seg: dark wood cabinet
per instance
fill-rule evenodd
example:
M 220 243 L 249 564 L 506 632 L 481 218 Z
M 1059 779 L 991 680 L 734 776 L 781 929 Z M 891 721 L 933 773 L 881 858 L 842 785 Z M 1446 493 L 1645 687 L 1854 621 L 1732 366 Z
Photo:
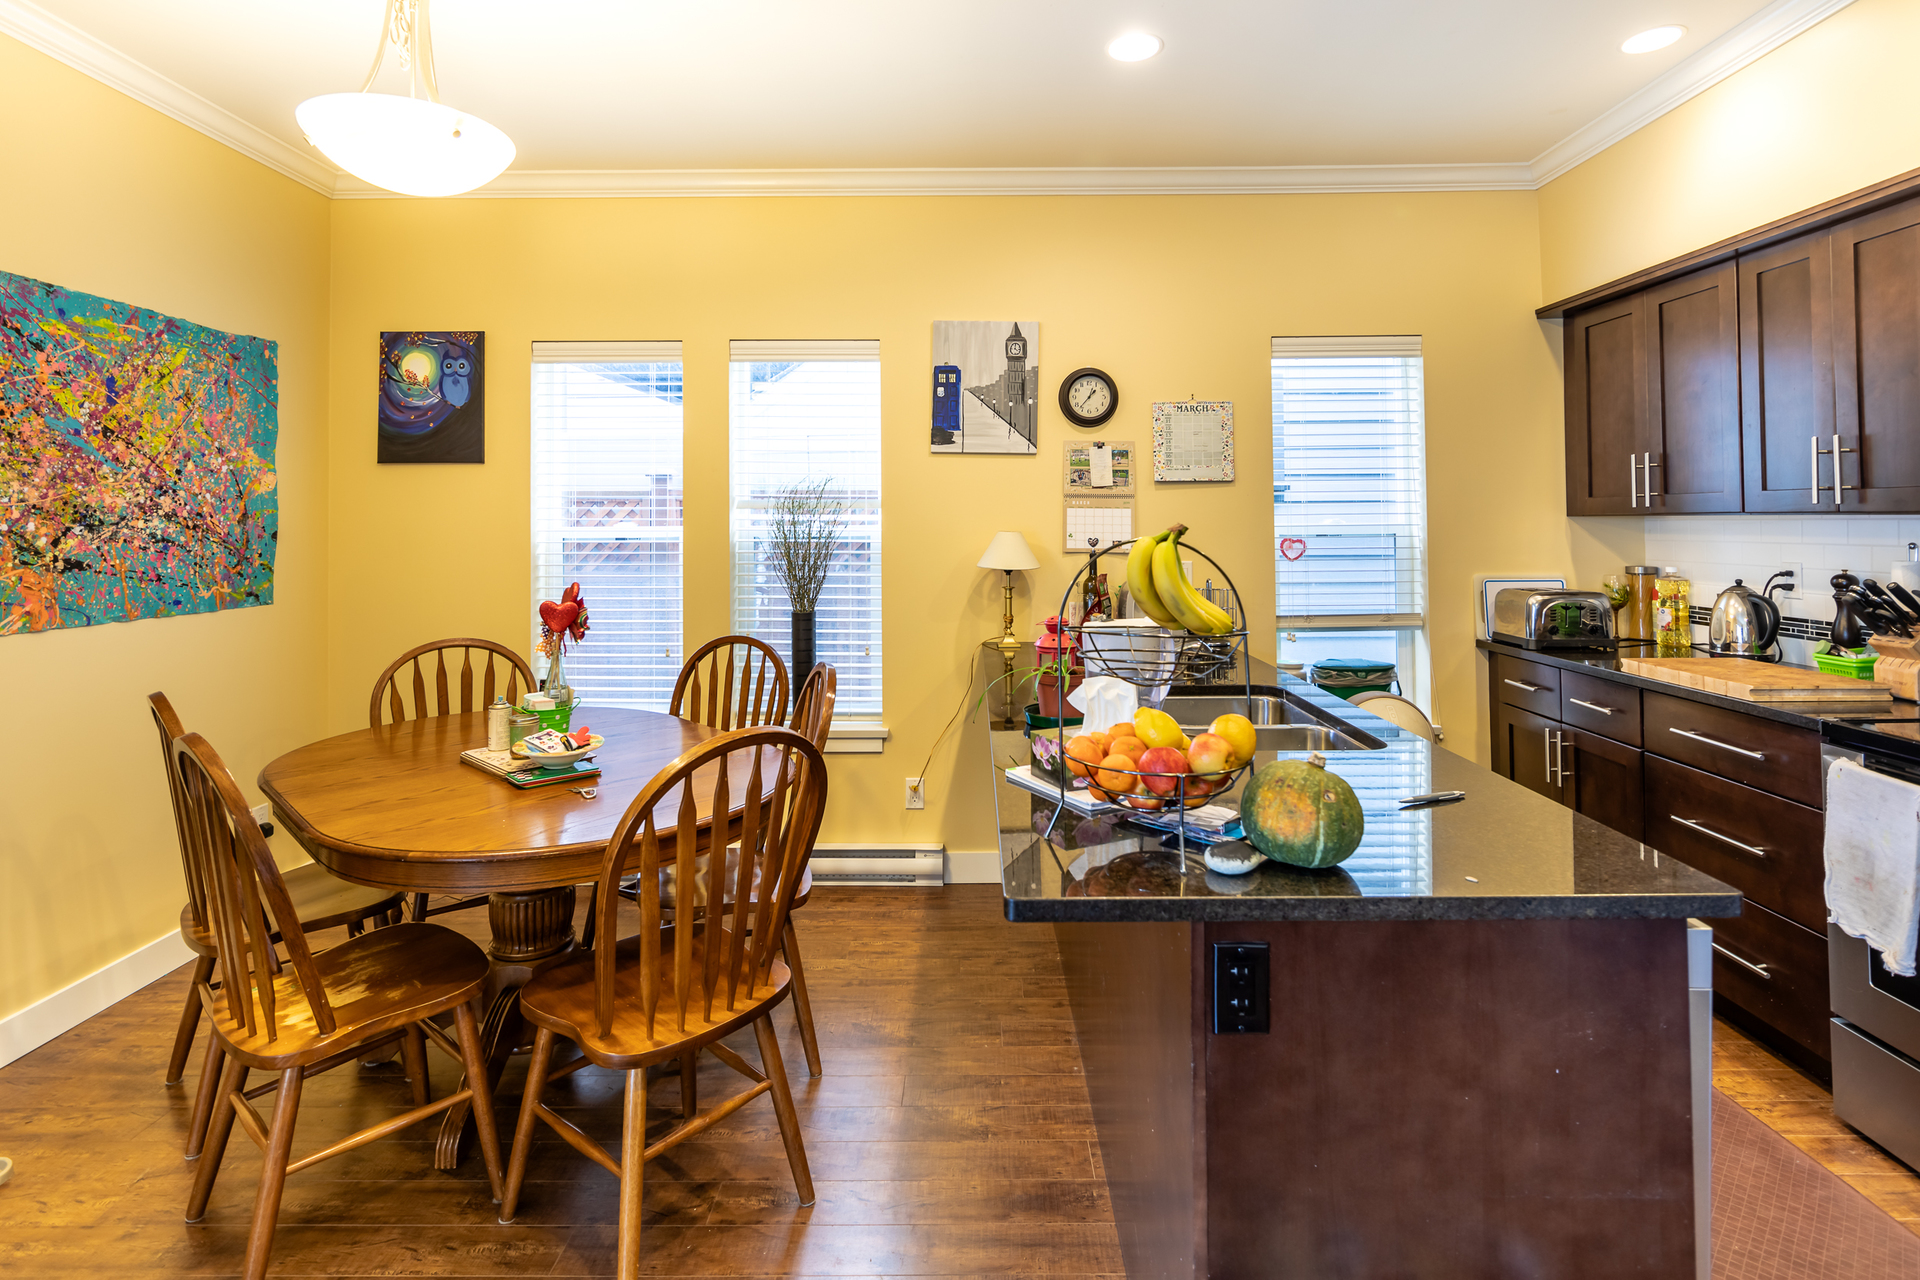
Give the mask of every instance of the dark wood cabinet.
M 1566 413 L 1569 515 L 1738 512 L 1741 504 L 1737 274 L 1730 262 L 1668 282 L 1650 290 L 1568 316 L 1566 334 Z
M 1558 733 L 1560 746 L 1557 754 L 1562 801 L 1569 807 L 1636 840 L 1643 838 L 1645 810 L 1641 751 L 1590 732 L 1561 726 L 1552 731 Z
M 1744 504 L 1747 511 L 1804 511 L 1833 510 L 1830 489 L 1823 493 L 1818 482 L 1832 474 L 1818 451 L 1831 450 L 1834 421 L 1830 234 L 1822 230 L 1740 258 L 1739 265 L 1742 436 L 1744 463 Z
M 1544 796 L 1560 802 L 1564 798 L 1560 781 L 1561 763 L 1565 748 L 1559 736 L 1564 730 L 1560 723 L 1521 708 L 1502 703 L 1497 705 L 1493 732 L 1503 741 L 1506 764 L 1504 775 Z
M 1655 513 L 1738 512 L 1741 508 L 1739 347 L 1736 268 L 1728 262 L 1660 285 L 1644 293 L 1641 305 L 1646 331 L 1646 453 L 1640 475 L 1641 510 Z
M 1840 511 L 1905 512 L 1920 510 L 1920 199 L 1840 224 L 1831 231 L 1834 411 Z M 1833 474 L 1830 470 L 1828 496 L 1832 496 Z
M 1568 507 L 1569 515 L 1603 515 L 1640 513 L 1641 456 L 1649 449 L 1645 397 L 1646 354 L 1641 295 L 1636 295 L 1566 317 L 1565 377 Z

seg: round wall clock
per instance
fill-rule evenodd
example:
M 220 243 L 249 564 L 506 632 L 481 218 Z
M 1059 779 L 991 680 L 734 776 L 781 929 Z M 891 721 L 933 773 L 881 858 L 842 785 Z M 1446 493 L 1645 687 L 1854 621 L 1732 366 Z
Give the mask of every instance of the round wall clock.
M 1068 375 L 1061 385 L 1059 393 L 1059 407 L 1071 424 L 1085 428 L 1097 427 L 1107 422 L 1117 410 L 1118 400 L 1117 386 L 1111 376 L 1098 369 L 1089 367 L 1079 369 Z

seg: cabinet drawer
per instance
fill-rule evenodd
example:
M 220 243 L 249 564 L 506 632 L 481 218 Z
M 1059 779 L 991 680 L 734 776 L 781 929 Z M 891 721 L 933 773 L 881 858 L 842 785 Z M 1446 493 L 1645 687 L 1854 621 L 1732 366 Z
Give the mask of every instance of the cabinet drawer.
M 1825 929 L 1823 830 L 1824 813 L 1655 756 L 1645 759 L 1646 807 L 1646 843 L 1737 888 L 1751 901 L 1817 933 Z
M 1642 745 L 1641 693 L 1639 689 L 1619 683 L 1568 671 L 1560 671 L 1560 718 L 1563 722 L 1627 745 L 1637 747 Z
M 1823 807 L 1819 732 L 1646 690 L 1643 694 L 1643 744 L 1646 750 L 1704 771 L 1816 808 Z
M 1560 719 L 1559 669 L 1496 653 L 1493 657 L 1491 676 L 1495 693 L 1499 701 L 1556 721 Z
M 1707 920 L 1714 931 L 1714 989 L 1716 994 L 1747 1011 L 1824 1060 L 1831 1060 L 1827 940 L 1749 901 L 1742 917 Z

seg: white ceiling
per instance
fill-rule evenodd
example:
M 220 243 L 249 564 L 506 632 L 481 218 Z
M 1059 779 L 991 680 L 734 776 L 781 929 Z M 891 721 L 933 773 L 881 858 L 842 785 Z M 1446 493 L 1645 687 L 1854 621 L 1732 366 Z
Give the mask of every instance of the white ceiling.
M 431 11 L 442 98 L 503 128 L 519 146 L 514 170 L 678 170 L 1443 165 L 1525 164 L 1717 55 L 1751 29 L 1797 16 L 1803 26 L 1846 0 L 1283 0 L 675 0 L 436 0 Z M 37 0 L 38 9 L 310 158 L 293 120 L 294 105 L 311 95 L 357 89 L 374 52 L 384 0 Z M 1103 54 L 1107 39 L 1131 28 L 1161 35 L 1166 52 L 1142 64 L 1119 64 Z M 1690 28 L 1679 44 L 1646 56 L 1618 52 L 1626 35 L 1671 22 Z M 0 19 L 35 10 L 23 0 L 0 0 Z M 378 88 L 406 92 L 391 60 Z

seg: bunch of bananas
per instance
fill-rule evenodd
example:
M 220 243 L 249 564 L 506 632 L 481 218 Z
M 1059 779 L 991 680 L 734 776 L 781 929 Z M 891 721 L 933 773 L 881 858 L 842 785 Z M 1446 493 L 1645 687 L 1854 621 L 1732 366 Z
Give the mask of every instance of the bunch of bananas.
M 1177 524 L 1158 534 L 1135 541 L 1127 560 L 1127 582 L 1132 597 L 1143 613 L 1165 628 L 1184 629 L 1199 635 L 1220 635 L 1236 629 L 1228 613 L 1201 594 L 1188 579 L 1179 556 L 1178 543 L 1188 527 Z

